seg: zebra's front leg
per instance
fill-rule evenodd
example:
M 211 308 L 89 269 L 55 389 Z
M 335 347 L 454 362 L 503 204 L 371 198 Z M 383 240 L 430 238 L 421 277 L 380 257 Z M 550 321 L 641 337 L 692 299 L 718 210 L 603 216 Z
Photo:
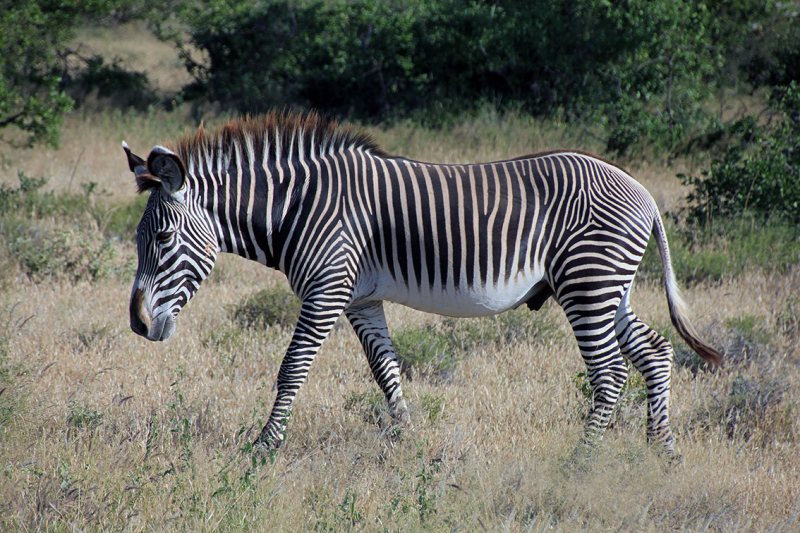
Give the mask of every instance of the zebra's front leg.
M 263 450 L 274 450 L 281 446 L 285 438 L 285 431 L 288 418 L 291 412 L 293 402 L 301 385 L 305 382 L 311 365 L 319 349 L 343 311 L 343 305 L 333 304 L 325 300 L 316 301 L 308 299 L 303 302 L 298 320 L 290 343 L 279 370 L 277 380 L 277 396 L 268 421 L 253 444 L 255 448 Z
M 361 342 L 366 355 L 374 378 L 386 397 L 390 415 L 401 424 L 408 424 L 410 420 L 400 384 L 400 370 L 389 335 L 382 301 L 371 301 L 356 304 L 348 308 L 345 313 Z

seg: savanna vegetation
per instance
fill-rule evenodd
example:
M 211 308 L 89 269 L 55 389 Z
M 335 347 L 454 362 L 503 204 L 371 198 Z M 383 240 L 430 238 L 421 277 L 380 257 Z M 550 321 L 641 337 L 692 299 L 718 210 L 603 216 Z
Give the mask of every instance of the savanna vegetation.
M 764 0 L 712 1 L 537 2 L 321 0 L 85 0 L 0 2 L 0 378 L 0 531 L 793 531 L 800 528 L 800 164 L 800 6 Z M 250 443 L 269 414 L 277 371 L 300 307 L 281 275 L 235 257 L 225 257 L 179 318 L 179 338 L 164 344 L 149 343 L 130 332 L 127 309 L 136 257 L 133 234 L 147 197 L 137 195 L 119 143 L 124 139 L 140 154 L 197 126 L 278 106 L 320 109 L 366 128 L 384 150 L 424 161 L 469 162 L 501 159 L 553 148 L 579 148 L 617 159 L 652 192 L 667 219 L 676 270 L 701 334 L 727 355 L 723 369 L 708 369 L 678 338 L 669 322 L 657 253 L 647 253 L 633 296 L 635 311 L 676 345 L 672 419 L 682 463 L 671 465 L 645 444 L 645 392 L 642 377 L 631 371 L 611 428 L 591 456 L 575 453 L 591 394 L 573 336 L 560 309 L 550 302 L 539 313 L 517 310 L 491 319 L 455 320 L 391 305 L 386 309 L 401 366 L 413 427 L 394 428 L 351 326 L 342 320 L 325 344 L 296 403 L 285 446 L 271 458 L 251 454 Z

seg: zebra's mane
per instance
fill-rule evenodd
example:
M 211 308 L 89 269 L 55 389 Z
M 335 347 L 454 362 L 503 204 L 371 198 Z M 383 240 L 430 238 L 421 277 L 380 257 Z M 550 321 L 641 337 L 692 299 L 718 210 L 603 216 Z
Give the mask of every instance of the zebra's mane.
M 363 149 L 377 155 L 386 155 L 374 142 L 368 134 L 354 127 L 342 126 L 333 120 L 313 112 L 304 113 L 285 110 L 271 112 L 263 116 L 238 118 L 229 121 L 211 131 L 206 131 L 202 124 L 194 134 L 185 134 L 177 143 L 175 151 L 191 169 L 194 162 L 202 166 L 202 160 L 219 162 L 226 167 L 239 156 L 246 162 L 251 153 L 257 162 L 291 158 L 309 158 L 350 149 Z

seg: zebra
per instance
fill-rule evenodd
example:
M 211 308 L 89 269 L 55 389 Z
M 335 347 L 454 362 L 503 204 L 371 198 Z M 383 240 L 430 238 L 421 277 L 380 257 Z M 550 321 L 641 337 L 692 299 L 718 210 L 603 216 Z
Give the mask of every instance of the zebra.
M 391 416 L 401 426 L 410 421 L 402 391 L 399 367 L 388 330 L 382 301 L 392 301 L 427 312 L 466 317 L 494 315 L 524 305 L 536 311 L 551 297 L 564 309 L 586 366 L 592 397 L 582 442 L 592 444 L 602 437 L 628 374 L 628 363 L 643 375 L 647 393 L 647 439 L 672 457 L 675 447 L 669 417 L 673 349 L 670 342 L 639 319 L 630 306 L 632 283 L 652 233 L 661 257 L 669 314 L 677 332 L 697 354 L 713 366 L 721 364 L 722 354 L 702 341 L 688 319 L 674 275 L 664 225 L 653 197 L 620 166 L 581 151 L 554 151 L 491 163 L 454 165 L 424 163 L 387 154 L 364 131 L 316 114 L 283 110 L 260 117 L 236 118 L 207 133 L 202 123 L 194 135 L 187 133 L 172 147 L 155 146 L 144 161 L 122 143 L 139 192 L 151 192 L 136 233 L 138 264 L 130 302 L 131 330 L 148 339 L 164 341 L 174 333 L 176 316 L 210 273 L 220 252 L 236 254 L 281 271 L 303 304 L 277 376 L 277 391 L 270 417 L 253 445 L 262 450 L 275 450 L 284 442 L 287 420 L 297 394 L 321 345 L 342 313 L 349 320 L 362 345 L 373 376 L 385 396 Z

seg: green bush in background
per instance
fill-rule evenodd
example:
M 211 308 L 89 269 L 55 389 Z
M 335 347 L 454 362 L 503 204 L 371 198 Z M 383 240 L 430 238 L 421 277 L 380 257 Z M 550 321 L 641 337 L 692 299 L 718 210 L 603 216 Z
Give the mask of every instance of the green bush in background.
M 101 55 L 83 59 L 69 44 L 81 24 L 94 23 L 112 24 L 131 18 L 143 18 L 160 7 L 163 13 L 163 0 L 73 0 L 66 2 L 51 0 L 0 0 L 0 106 L 0 130 L 8 128 L 22 133 L 28 146 L 42 141 L 52 145 L 57 145 L 62 116 L 73 108 L 73 104 L 97 89 L 101 96 L 113 96 L 121 105 L 145 108 L 156 100 L 145 73 L 128 72 L 115 61 L 107 65 Z
M 581 116 L 601 104 L 624 113 L 633 101 L 652 102 L 657 95 L 664 95 L 662 114 L 675 122 L 686 91 L 701 91 L 719 61 L 707 29 L 710 16 L 704 5 L 692 2 L 626 2 L 613 4 L 596 0 L 545 2 L 516 1 L 480 2 L 469 0 L 401 1 L 356 0 L 320 1 L 273 0 L 256 5 L 242 1 L 208 1 L 199 9 L 191 2 L 180 13 L 190 29 L 191 43 L 207 53 L 208 63 L 201 65 L 185 57 L 197 80 L 185 94 L 219 101 L 242 111 L 253 112 L 287 104 L 322 109 L 363 119 L 387 119 L 412 115 L 439 118 L 441 114 L 469 109 L 488 101 L 501 107 L 519 103 L 535 114 L 551 113 L 562 107 Z
M 114 273 L 129 274 L 134 267 L 131 246 L 126 247 L 127 253 L 119 253 L 120 235 L 129 240 L 133 231 L 132 216 L 137 222 L 144 208 L 140 201 L 111 210 L 97 198 L 96 184 L 92 182 L 81 184 L 82 193 L 42 191 L 48 181 L 44 178 L 28 177 L 21 170 L 18 174 L 19 185 L 15 187 L 0 183 L 0 267 L 0 288 L 17 272 L 33 282 L 58 279 L 74 282 L 82 280 L 95 280 Z
M 260 112 L 276 106 L 311 107 L 361 120 L 382 121 L 411 117 L 430 126 L 488 103 L 500 109 L 513 108 L 541 116 L 563 113 L 606 138 L 609 151 L 623 153 L 638 149 L 643 143 L 674 154 L 693 146 L 692 139 L 720 129 L 720 118 L 708 110 L 707 101 L 714 90 L 746 79 L 765 83 L 790 76 L 797 68 L 791 63 L 800 51 L 796 19 L 786 5 L 775 2 L 744 0 L 733 5 L 721 2 L 631 0 L 619 3 L 600 0 L 545 1 L 403 0 L 271 0 L 254 4 L 241 0 L 208 0 L 184 3 L 173 10 L 188 29 L 191 44 L 205 53 L 207 60 L 200 64 L 191 58 L 179 33 L 162 31 L 184 49 L 185 63 L 196 79 L 183 93 L 183 98 L 215 101 L 242 112 Z
M 710 168 L 702 172 L 702 176 L 683 176 L 684 182 L 692 186 L 694 190 L 687 198 L 693 203 L 689 209 L 689 222 L 697 226 L 710 227 L 722 220 L 753 217 L 761 221 L 782 222 L 797 226 L 800 222 L 800 83 L 793 81 L 787 86 L 775 88 L 771 100 L 776 113 L 771 124 L 759 125 L 757 117 L 749 116 L 731 125 L 730 129 L 733 139 L 728 149 L 723 156 L 712 161 Z
M 699 146 L 692 140 L 720 130 L 720 117 L 710 111 L 707 98 L 724 86 L 786 85 L 797 77 L 800 52 L 797 5 L 770 0 L 708 1 L 507 0 L 503 1 L 463 0 L 188 0 L 82 0 L 65 5 L 47 0 L 5 4 L 0 17 L 0 44 L 6 52 L 0 59 L 0 126 L 15 126 L 29 133 L 31 141 L 55 141 L 61 114 L 89 94 L 111 97 L 111 104 L 144 108 L 161 101 L 150 85 L 145 73 L 129 71 L 117 60 L 80 56 L 66 46 L 76 26 L 87 23 L 115 24 L 130 19 L 146 19 L 162 38 L 175 42 L 195 79 L 174 101 L 215 102 L 240 112 L 257 113 L 273 107 L 300 106 L 369 122 L 411 118 L 426 125 L 441 125 L 450 118 L 487 105 L 544 116 L 559 114 L 581 123 L 593 134 L 605 138 L 609 152 L 626 153 L 648 147 L 674 154 Z M 199 62 L 185 40 L 204 56 Z M 77 59 L 78 67 L 68 67 L 68 58 Z

